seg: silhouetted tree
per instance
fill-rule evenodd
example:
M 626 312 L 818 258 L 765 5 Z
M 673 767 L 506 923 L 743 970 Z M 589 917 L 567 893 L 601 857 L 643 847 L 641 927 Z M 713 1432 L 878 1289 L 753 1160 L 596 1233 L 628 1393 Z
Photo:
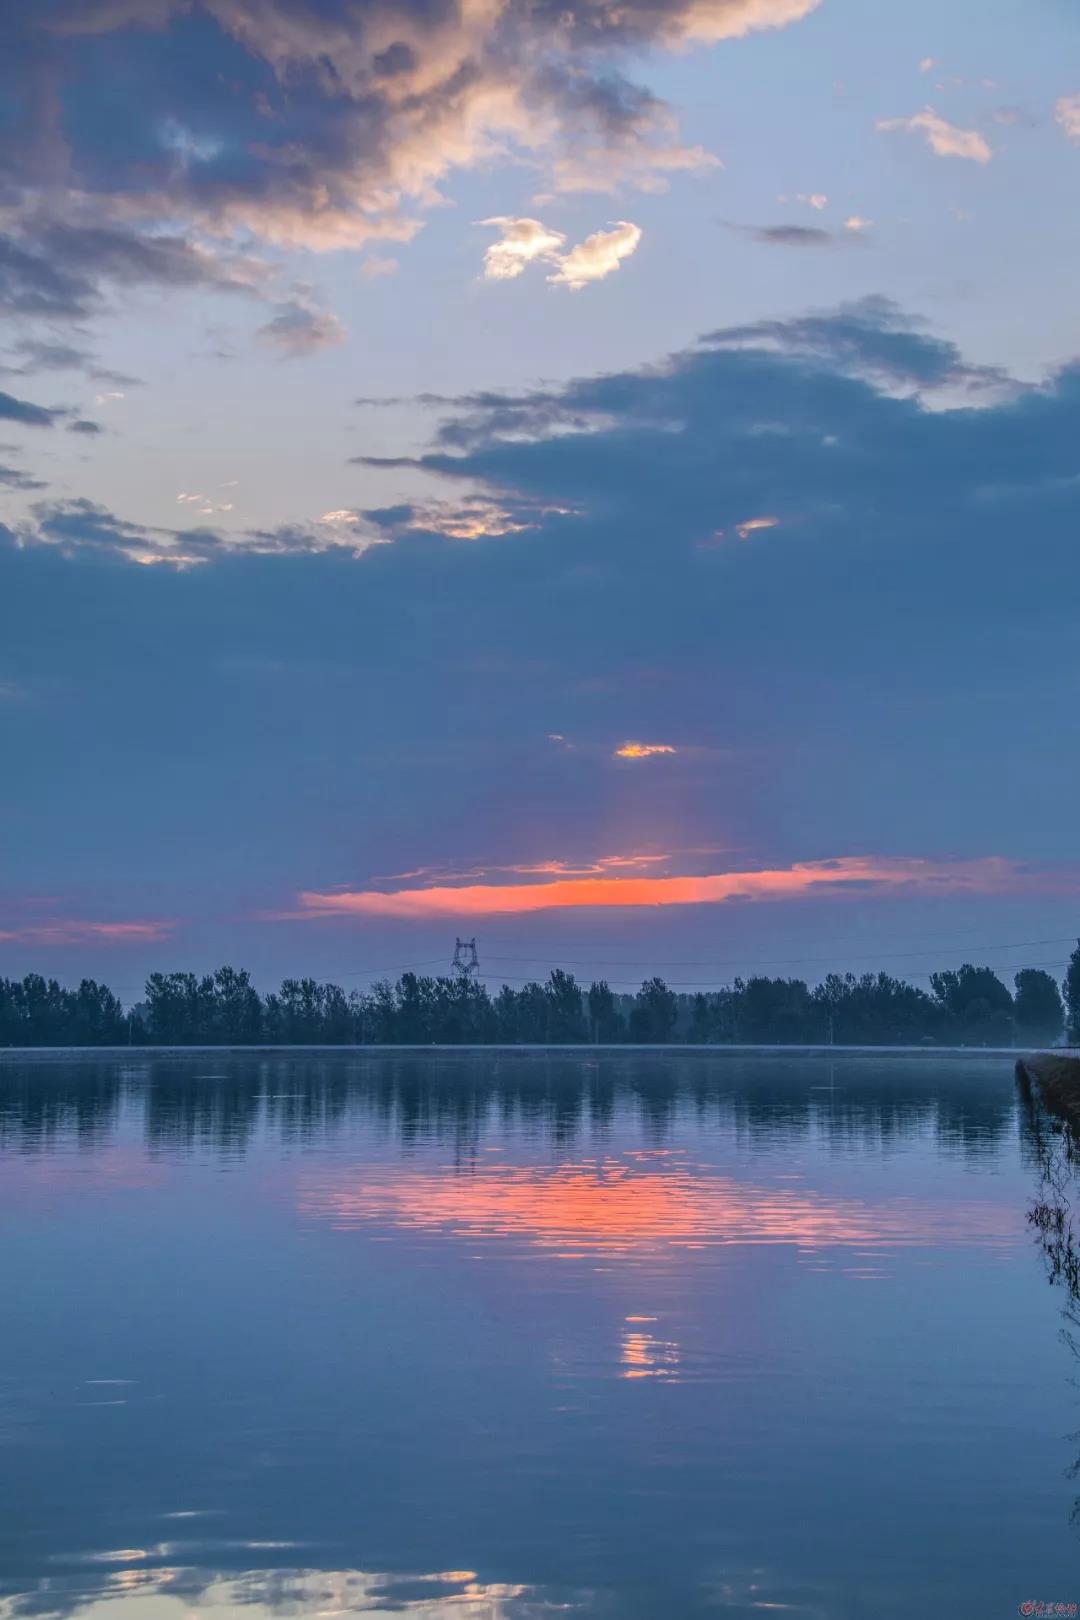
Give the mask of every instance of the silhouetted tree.
M 558 969 L 553 969 L 544 990 L 548 1006 L 547 1039 L 551 1042 L 561 1044 L 579 1043 L 585 1040 L 586 1034 L 582 994 L 573 975 Z
M 247 971 L 224 966 L 213 975 L 213 1039 L 223 1044 L 234 1045 L 252 1044 L 259 1041 L 263 1033 L 263 1003 L 252 985 Z
M 522 1043 L 546 1043 L 548 1036 L 549 1003 L 544 988 L 536 982 L 525 983 L 515 994 L 516 1034 L 513 1039 Z
M 788 980 L 755 977 L 745 981 L 735 980 L 735 988 L 740 996 L 738 1015 L 738 1038 L 741 1042 L 790 1044 L 813 1043 L 823 1039 L 822 1019 L 805 982 L 797 979 Z
M 630 1017 L 629 1032 L 631 1041 L 643 1043 L 663 1043 L 670 1040 L 677 1016 L 677 1006 L 676 997 L 661 978 L 655 977 L 645 981 L 635 998 Z
M 605 980 L 591 983 L 587 997 L 592 1041 L 601 1043 L 610 1044 L 623 1040 L 625 1028 L 616 997 Z
M 977 968 L 965 963 L 960 969 L 931 974 L 931 985 L 934 995 L 947 1019 L 951 1036 L 963 1044 L 1009 1045 L 1013 1036 L 1013 1002 L 1008 989 L 989 967 Z
M 175 1045 L 198 1044 L 212 1038 L 214 989 L 212 978 L 197 979 L 191 972 L 173 972 L 168 974 L 154 973 L 147 979 L 145 991 L 148 1038 L 155 1044 Z
M 1080 1045 L 1080 940 L 1071 954 L 1063 986 L 1066 1015 L 1066 1039 L 1071 1046 Z
M 308 978 L 286 978 L 278 991 L 261 998 L 247 972 L 227 965 L 202 977 L 190 972 L 153 973 L 147 980 L 145 998 L 127 1016 L 108 986 L 84 979 L 74 991 L 36 973 L 19 980 L 0 979 L 0 1045 L 117 1045 L 130 1040 L 157 1045 L 226 1044 L 564 1044 L 593 1041 L 783 1044 L 914 1044 L 925 1040 L 1008 1045 L 1015 1029 L 1026 1044 L 1049 1044 L 1059 1038 L 1062 1000 L 1050 975 L 1028 968 L 1016 975 L 1016 1002 L 991 969 L 967 965 L 931 976 L 932 994 L 885 973 L 829 974 L 812 992 L 802 979 L 754 977 L 714 991 L 676 995 L 659 977 L 646 980 L 635 996 L 614 993 L 604 980 L 593 982 L 585 996 L 572 974 L 554 968 L 546 982 L 502 987 L 493 999 L 482 982 L 461 976 L 427 977 L 405 972 L 395 984 L 381 980 L 364 993 Z M 1064 984 L 1070 1038 L 1080 1045 L 1080 942 Z
M 1024 1044 L 1037 1045 L 1055 1045 L 1061 1036 L 1064 1020 L 1064 1009 L 1058 985 L 1048 972 L 1031 968 L 1019 971 L 1015 977 L 1014 1013 L 1017 1038 Z
M 935 1037 L 942 1023 L 940 1008 L 926 992 L 884 973 L 868 973 L 861 976 L 831 974 L 813 991 L 813 1000 L 820 1010 L 822 1039 L 841 1044 L 914 1044 Z

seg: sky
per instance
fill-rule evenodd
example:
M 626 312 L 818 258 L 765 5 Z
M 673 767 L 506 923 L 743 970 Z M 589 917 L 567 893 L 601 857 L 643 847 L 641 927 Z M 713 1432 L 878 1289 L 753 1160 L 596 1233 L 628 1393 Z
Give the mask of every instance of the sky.
M 11 0 L 0 21 L 0 973 L 103 977 L 132 1003 L 148 970 L 246 964 L 261 987 L 307 972 L 356 988 L 401 970 L 446 971 L 457 936 L 476 937 L 485 979 L 518 983 L 558 963 L 629 989 L 655 970 L 679 988 L 706 988 L 755 971 L 803 976 L 882 967 L 915 979 L 964 960 L 1059 970 L 1080 928 L 1080 851 L 1076 848 L 1080 466 L 1080 331 L 1074 288 L 1080 233 L 1080 15 L 1063 0 L 568 0 Z

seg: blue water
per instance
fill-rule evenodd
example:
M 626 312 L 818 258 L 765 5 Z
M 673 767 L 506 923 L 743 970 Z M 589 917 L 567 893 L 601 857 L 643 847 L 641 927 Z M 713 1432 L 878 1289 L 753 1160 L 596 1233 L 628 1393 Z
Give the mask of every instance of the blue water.
M 0 1059 L 0 1616 L 92 1614 L 98 1620 L 407 1614 L 423 1620 L 528 1620 L 555 1615 L 664 1620 L 779 1614 L 821 1620 L 1014 1615 L 1023 1601 L 1080 1602 L 1080 1541 L 1069 1469 L 1080 1453 L 1080 1366 L 1062 1335 L 1062 1305 L 1026 1219 L 1040 1176 L 1006 1056 L 483 1054 L 237 1056 L 205 1053 L 124 1060 Z

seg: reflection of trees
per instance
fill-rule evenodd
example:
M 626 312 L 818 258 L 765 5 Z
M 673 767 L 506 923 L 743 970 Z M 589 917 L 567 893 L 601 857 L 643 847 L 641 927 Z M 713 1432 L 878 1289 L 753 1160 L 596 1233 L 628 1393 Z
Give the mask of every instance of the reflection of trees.
M 437 1142 L 467 1161 L 492 1129 L 520 1132 L 560 1147 L 606 1134 L 616 1118 L 635 1119 L 650 1142 L 662 1144 L 680 1122 L 730 1129 L 742 1143 L 770 1145 L 809 1137 L 835 1153 L 884 1152 L 920 1136 L 949 1152 L 977 1158 L 997 1150 L 1010 1128 L 1012 1100 L 983 1059 L 719 1054 L 701 1049 L 675 1053 L 482 1051 L 238 1055 L 208 1051 L 120 1060 L 9 1062 L 0 1067 L 0 1145 L 33 1151 L 63 1137 L 91 1145 L 116 1133 L 122 1117 L 141 1125 L 150 1149 L 243 1154 L 259 1132 L 298 1147 L 328 1141 L 359 1125 L 407 1148 Z
M 1080 1252 L 1075 1224 L 1074 1207 L 1080 1163 L 1080 1143 L 1071 1124 L 1048 1112 L 1033 1087 L 1022 1064 L 1017 1064 L 1017 1084 L 1021 1101 L 1026 1155 L 1040 1177 L 1038 1196 L 1028 1211 L 1028 1222 L 1036 1233 L 1050 1284 L 1061 1287 L 1064 1295 L 1062 1336 L 1074 1355 L 1080 1360 Z M 1074 1503 L 1070 1521 L 1080 1529 L 1080 1497 Z M 1080 1456 L 1067 1472 L 1070 1479 L 1080 1478 Z
M 48 1063 L 33 1060 L 0 1068 L 0 1149 L 16 1147 L 24 1151 L 44 1150 L 59 1140 L 76 1140 L 80 1146 L 90 1146 L 112 1134 L 118 1121 L 123 1094 L 130 1077 L 129 1067 L 112 1062 Z

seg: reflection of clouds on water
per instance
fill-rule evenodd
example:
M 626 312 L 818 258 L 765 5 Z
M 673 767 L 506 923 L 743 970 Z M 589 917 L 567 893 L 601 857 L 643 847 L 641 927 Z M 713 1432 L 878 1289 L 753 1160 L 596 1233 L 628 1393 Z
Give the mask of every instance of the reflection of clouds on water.
M 789 1183 L 771 1186 L 744 1182 L 704 1167 L 679 1152 L 653 1154 L 636 1152 L 548 1165 L 483 1164 L 469 1171 L 443 1165 L 370 1164 L 301 1178 L 298 1197 L 300 1215 L 345 1230 L 379 1224 L 477 1241 L 512 1238 L 550 1252 L 554 1258 L 611 1257 L 665 1249 L 693 1250 L 733 1244 L 791 1245 L 807 1253 L 834 1246 L 1014 1245 L 1019 1235 L 1014 1209 L 988 1201 L 940 1202 L 894 1197 L 875 1202 L 823 1193 Z
M 260 1620 L 265 1617 L 309 1616 L 316 1620 L 347 1614 L 415 1616 L 415 1620 L 535 1620 L 568 1606 L 527 1585 L 482 1581 L 474 1570 L 453 1570 L 434 1573 L 378 1573 L 300 1569 L 253 1570 L 227 1573 L 176 1564 L 145 1567 L 161 1549 L 119 1549 L 91 1556 L 99 1563 L 121 1562 L 124 1566 L 88 1583 L 87 1578 L 51 1580 L 26 1593 L 0 1599 L 0 1620 L 25 1620 L 78 1614 L 89 1620 L 121 1620 L 131 1612 L 143 1620 Z M 589 1608 L 588 1594 L 576 1594 L 572 1607 L 580 1613 Z
M 65 1620 L 75 1615 L 87 1620 L 209 1620 L 336 1620 L 340 1615 L 411 1616 L 415 1620 L 547 1620 L 550 1616 L 570 1614 L 617 1620 L 619 1613 L 598 1590 L 555 1590 L 519 1583 L 483 1581 L 474 1570 L 452 1570 L 424 1574 L 321 1570 L 300 1568 L 228 1572 L 178 1565 L 152 1567 L 124 1567 L 91 1582 L 84 1577 L 43 1582 L 32 1591 L 0 1599 L 0 1620 Z M 773 1571 L 758 1567 L 738 1574 L 731 1570 L 703 1578 L 701 1593 L 709 1611 L 743 1620 L 758 1613 L 779 1611 L 802 1620 L 824 1620 L 836 1610 L 820 1588 L 783 1580 Z M 131 1557 L 150 1556 L 133 1549 Z

